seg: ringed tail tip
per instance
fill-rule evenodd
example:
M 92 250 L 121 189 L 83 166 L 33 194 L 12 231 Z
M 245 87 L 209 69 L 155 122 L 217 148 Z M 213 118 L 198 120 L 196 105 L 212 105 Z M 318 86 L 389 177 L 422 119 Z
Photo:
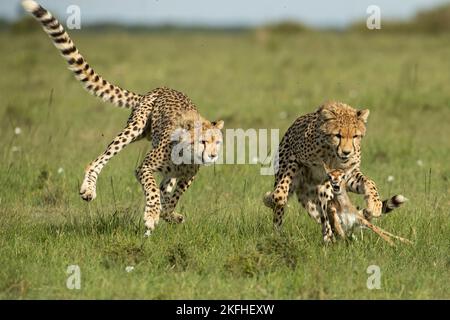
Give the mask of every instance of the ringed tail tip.
M 409 200 L 409 199 L 404 196 L 400 194 L 401 195 L 397 195 L 395 198 L 396 201 L 400 203 L 403 203 Z
M 22 0 L 21 3 L 23 7 L 27 12 L 32 13 L 40 8 L 40 6 L 36 1 L 32 0 Z

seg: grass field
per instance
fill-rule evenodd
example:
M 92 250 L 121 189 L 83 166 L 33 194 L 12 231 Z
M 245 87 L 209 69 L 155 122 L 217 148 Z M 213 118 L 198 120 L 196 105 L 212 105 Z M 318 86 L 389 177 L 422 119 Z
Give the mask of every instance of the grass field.
M 180 201 L 178 211 L 186 214 L 188 220 L 182 225 L 161 224 L 149 239 L 143 237 L 143 196 L 133 170 L 149 148 L 148 142 L 139 142 L 127 148 L 106 166 L 99 179 L 96 200 L 88 204 L 79 199 L 78 192 L 85 166 L 98 155 L 125 123 L 129 113 L 99 101 L 86 93 L 67 70 L 64 62 L 43 32 L 28 34 L 0 33 L 2 72 L 0 82 L 0 299 L 61 299 L 103 298 L 190 299 L 216 298 L 237 299 L 330 299 L 352 298 L 385 299 L 450 298 L 450 72 L 450 40 L 448 36 L 418 36 L 308 33 L 290 36 L 253 34 L 201 33 L 132 34 L 126 33 L 72 33 L 75 43 L 94 68 L 107 79 L 126 88 L 143 93 L 159 86 L 165 85 L 187 93 L 208 119 L 224 119 L 226 128 L 279 128 L 282 135 L 295 118 L 313 110 L 324 101 L 332 99 L 371 109 L 367 135 L 363 142 L 362 171 L 376 181 L 383 197 L 401 192 L 411 200 L 405 207 L 378 221 L 381 227 L 414 240 L 414 245 L 389 246 L 367 231 L 355 241 L 323 247 L 319 228 L 293 198 L 290 202 L 282 232 L 273 233 L 270 212 L 262 204 L 262 195 L 272 187 L 273 177 L 259 175 L 260 165 L 219 165 L 202 169 L 197 180 Z M 81 290 L 69 290 L 66 286 L 68 265 L 78 265 L 81 270 Z M 369 265 L 378 265 L 381 270 L 381 290 L 369 290 L 366 286 Z M 125 271 L 127 266 L 135 266 L 132 272 Z M 362 204 L 361 197 L 354 196 L 355 201 Z

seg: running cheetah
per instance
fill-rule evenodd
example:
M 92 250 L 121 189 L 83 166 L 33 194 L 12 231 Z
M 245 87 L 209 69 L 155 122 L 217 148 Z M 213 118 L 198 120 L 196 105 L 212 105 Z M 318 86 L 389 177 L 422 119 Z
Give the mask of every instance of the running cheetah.
M 22 4 L 26 11 L 30 13 L 42 24 L 43 28 L 68 64 L 70 69 L 88 92 L 119 107 L 131 109 L 131 114 L 125 127 L 107 147 L 105 151 L 86 167 L 84 180 L 80 189 L 81 198 L 89 202 L 96 198 L 96 182 L 103 167 L 127 145 L 143 138 L 151 140 L 152 148 L 136 171 L 136 177 L 142 186 L 146 199 L 144 218 L 148 234 L 154 229 L 160 217 L 169 222 L 184 222 L 183 216 L 174 212 L 179 199 L 192 183 L 201 165 L 213 164 L 217 159 L 221 148 L 223 121 L 211 122 L 201 117 L 192 101 L 183 93 L 164 87 L 155 89 L 144 95 L 133 93 L 110 83 L 97 74 L 80 53 L 60 23 L 45 9 L 33 0 L 23 0 Z M 183 157 L 188 154 L 188 161 L 174 164 L 172 155 L 180 150 L 174 146 L 185 145 Z M 162 174 L 163 178 L 158 188 L 155 178 L 156 173 Z
M 264 204 L 273 209 L 274 215 L 273 221 L 276 227 L 281 227 L 286 203 L 290 195 L 295 192 L 311 217 L 321 223 L 325 242 L 331 241 L 332 235 L 327 215 L 317 205 L 317 201 L 301 195 L 306 185 L 315 186 L 323 184 L 327 178 L 323 163 L 333 168 L 343 169 L 346 173 L 346 183 L 348 191 L 364 194 L 367 205 L 365 212 L 367 218 L 380 216 L 382 205 L 375 183 L 360 172 L 361 150 L 361 141 L 365 134 L 369 110 L 357 110 L 346 104 L 338 102 L 328 102 L 321 106 L 315 112 L 304 115 L 298 118 L 287 131 L 281 141 L 275 163 L 275 174 L 274 191 L 266 193 L 264 197 Z

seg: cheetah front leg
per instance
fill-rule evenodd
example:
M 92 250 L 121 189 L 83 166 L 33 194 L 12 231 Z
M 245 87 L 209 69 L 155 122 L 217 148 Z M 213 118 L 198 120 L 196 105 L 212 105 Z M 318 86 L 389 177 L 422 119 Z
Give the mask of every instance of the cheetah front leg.
M 83 200 L 88 201 L 95 199 L 96 195 L 96 185 L 97 179 L 101 171 L 111 158 L 113 157 L 129 144 L 142 138 L 142 135 L 145 129 L 146 123 L 142 120 L 145 115 L 139 118 L 141 114 L 137 114 L 131 116 L 126 126 L 107 147 L 105 151 L 87 166 L 84 179 L 80 189 L 80 195 Z
M 174 211 L 178 202 L 180 198 L 189 187 L 192 183 L 195 178 L 195 175 L 191 175 L 184 177 L 179 177 L 178 179 L 173 178 L 163 179 L 166 180 L 172 181 L 175 179 L 175 183 L 173 185 L 176 189 L 171 193 L 170 187 L 173 183 L 163 181 L 163 183 L 166 188 L 165 190 L 170 192 L 162 192 L 161 203 L 161 209 L 162 207 L 161 215 L 164 220 L 170 223 L 184 223 L 184 216 L 175 212 Z
M 369 220 L 373 217 L 379 217 L 382 213 L 382 202 L 379 195 L 376 185 L 372 180 L 367 177 L 358 170 L 355 170 L 347 181 L 347 190 L 356 193 L 360 194 L 364 194 L 366 203 L 366 208 L 364 212 L 365 217 Z

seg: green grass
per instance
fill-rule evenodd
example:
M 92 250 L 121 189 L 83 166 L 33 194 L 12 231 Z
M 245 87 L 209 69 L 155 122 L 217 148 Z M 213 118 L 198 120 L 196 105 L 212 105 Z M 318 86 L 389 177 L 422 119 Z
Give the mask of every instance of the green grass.
M 73 78 L 43 32 L 30 34 L 0 34 L 2 64 L 0 120 L 0 298 L 24 299 L 139 298 L 161 299 L 222 298 L 290 299 L 391 298 L 450 298 L 450 125 L 450 59 L 450 39 L 446 36 L 437 37 L 389 35 L 301 34 L 288 37 L 251 34 L 87 34 L 72 32 L 74 41 L 93 67 L 107 79 L 124 87 L 142 93 L 163 84 L 187 93 L 208 119 L 224 119 L 227 128 L 279 128 L 282 135 L 296 117 L 313 110 L 324 101 L 334 99 L 371 110 L 366 138 L 363 142 L 362 170 L 376 181 L 383 197 L 399 192 L 411 199 L 405 207 L 376 222 L 383 228 L 413 240 L 415 245 L 392 248 L 367 231 L 356 241 L 323 247 L 319 228 L 293 198 L 289 203 L 283 231 L 278 234 L 272 231 L 271 212 L 262 205 L 262 195 L 272 187 L 273 177 L 259 175 L 259 165 L 226 165 L 202 168 L 196 181 L 179 203 L 178 211 L 186 214 L 187 222 L 182 225 L 161 224 L 149 239 L 143 237 L 143 194 L 132 172 L 149 147 L 148 142 L 139 142 L 127 148 L 107 165 L 99 178 L 96 201 L 88 204 L 79 199 L 78 191 L 85 166 L 100 153 L 126 122 L 128 112 L 103 103 L 87 94 Z M 67 266 L 73 264 L 81 267 L 81 290 L 66 289 Z M 381 290 L 367 290 L 368 265 L 381 266 Z M 14 127 L 21 127 L 22 134 L 14 135 Z M 132 272 L 125 272 L 127 265 L 136 267 Z M 396 179 L 387 183 L 390 174 Z

